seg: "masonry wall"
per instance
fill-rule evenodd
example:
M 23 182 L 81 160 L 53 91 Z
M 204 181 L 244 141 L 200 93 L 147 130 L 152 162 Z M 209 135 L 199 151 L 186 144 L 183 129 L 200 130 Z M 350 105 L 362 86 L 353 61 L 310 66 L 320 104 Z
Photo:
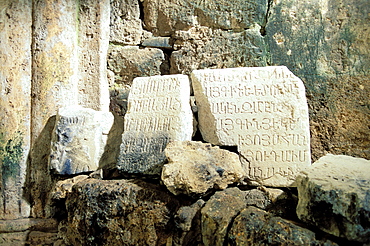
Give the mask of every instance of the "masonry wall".
M 369 5 L 368 1 L 335 0 L 300 2 L 290 0 L 264 1 L 207 1 L 167 0 L 163 1 L 145 0 L 78 1 L 66 0 L 25 0 L 0 2 L 0 148 L 1 174 L 0 219 L 35 217 L 49 217 L 51 212 L 47 209 L 48 193 L 58 178 L 50 174 L 48 163 L 50 144 L 50 134 L 58 107 L 78 104 L 96 109 L 107 109 L 110 103 L 110 110 L 118 115 L 124 115 L 127 96 L 134 77 L 182 73 L 189 74 L 193 69 L 253 66 L 285 65 L 305 82 L 310 112 L 312 157 L 314 161 L 326 153 L 345 154 L 370 159 L 370 84 L 369 77 L 370 55 L 370 36 Z

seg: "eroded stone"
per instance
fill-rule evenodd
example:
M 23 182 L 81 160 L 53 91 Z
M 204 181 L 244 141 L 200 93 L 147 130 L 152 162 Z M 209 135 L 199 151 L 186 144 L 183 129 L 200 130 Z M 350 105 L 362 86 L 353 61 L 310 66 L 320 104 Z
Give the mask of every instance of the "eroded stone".
M 169 163 L 164 165 L 161 178 L 169 191 L 176 195 L 180 194 L 193 195 L 197 196 L 205 194 L 213 189 L 225 189 L 229 184 L 238 183 L 245 175 L 237 154 L 214 147 L 209 144 L 199 142 L 187 141 L 182 142 L 176 141 L 168 144 L 165 152 Z
M 167 36 L 178 30 L 185 30 L 198 25 L 209 27 L 213 29 L 236 30 L 241 30 L 249 28 L 257 22 L 260 26 L 264 23 L 267 10 L 267 0 L 259 1 L 247 1 L 239 0 L 231 2 L 223 0 L 209 1 L 173 0 L 156 1 L 154 0 L 143 0 L 144 10 L 144 21 L 147 28 L 156 35 L 163 36 Z
M 297 178 L 298 198 L 297 214 L 300 219 L 310 224 L 317 226 L 322 230 L 333 235 L 364 243 L 369 243 L 370 227 L 370 170 L 370 161 L 365 159 L 339 155 L 332 155 L 328 154 L 317 161 L 310 167 L 302 171 Z
M 317 240 L 314 232 L 295 224 L 288 220 L 275 216 L 252 206 L 250 206 L 241 211 L 239 215 L 235 218 L 228 234 L 228 245 L 261 245 L 261 241 L 266 245 L 328 245 L 338 245 L 331 241 L 323 239 L 324 240 Z
M 177 31 L 173 36 L 175 52 L 172 52 L 170 60 L 171 64 L 171 73 L 189 74 L 194 70 L 208 68 L 220 68 L 245 67 L 266 66 L 267 54 L 265 42 L 260 32 L 260 26 L 257 25 L 252 28 L 241 32 L 231 32 L 218 29 L 214 29 L 206 27 L 195 27 L 188 30 Z
M 31 131 L 30 127 L 31 121 L 30 117 L 31 111 L 30 97 L 31 93 L 31 57 L 32 31 L 31 27 L 32 11 L 32 1 L 19 1 L 15 2 L 9 0 L 0 2 L 0 110 L 0 181 L 1 185 L 0 192 L 0 219 L 13 219 L 25 217 L 29 217 L 30 213 L 30 207 L 28 203 L 24 198 L 23 189 L 26 180 L 27 164 L 27 159 L 31 146 Z
M 110 112 L 97 111 L 79 106 L 72 107 L 66 107 L 58 110 L 55 127 L 53 133 L 50 160 L 50 168 L 54 170 L 57 174 L 67 175 L 85 172 L 94 171 L 99 167 L 99 162 L 100 158 L 103 153 L 109 131 L 112 126 L 114 118 Z
M 128 100 L 128 111 L 125 117 L 124 128 L 124 132 L 122 136 L 122 142 L 117 164 L 118 170 L 123 173 L 160 175 L 161 168 L 166 159 L 163 151 L 170 140 L 182 141 L 191 139 L 193 131 L 193 117 L 189 102 L 190 98 L 190 89 L 188 76 L 182 75 L 169 75 L 165 76 L 141 77 L 134 80 Z
M 218 191 L 210 198 L 201 211 L 201 219 L 202 237 L 204 245 L 211 245 L 220 246 L 224 245 L 228 230 L 230 224 L 235 216 L 242 210 L 246 207 L 245 200 L 245 192 L 242 191 L 235 187 L 234 188 L 230 188 L 223 191 Z
M 131 85 L 134 78 L 139 77 L 153 76 L 161 74 L 161 65 L 164 60 L 164 53 L 160 49 L 150 48 L 141 49 L 137 46 L 126 46 L 110 45 L 108 52 L 108 68 L 115 73 L 115 83 L 120 84 L 124 84 Z
M 171 193 L 163 191 L 159 186 L 148 183 L 138 180 L 107 180 L 87 179 L 73 186 L 73 191 L 66 201 L 66 206 L 68 213 L 68 220 L 63 223 L 63 230 L 60 231 L 61 236 L 65 239 L 66 244 L 73 245 L 110 245 L 114 244 L 119 245 L 164 245 L 171 240 L 173 231 L 172 230 L 175 226 L 172 218 L 180 206 L 179 202 Z
M 275 67 L 243 68 L 204 70 L 193 71 L 191 75 L 193 86 L 198 108 L 199 122 L 199 127 L 205 141 L 218 145 L 237 146 L 243 166 L 247 174 L 247 179 L 250 183 L 255 185 L 259 184 L 271 186 L 287 186 L 292 185 L 295 178 L 300 169 L 310 165 L 310 140 L 308 114 L 308 108 L 306 100 L 304 86 L 301 80 L 290 72 L 285 66 Z

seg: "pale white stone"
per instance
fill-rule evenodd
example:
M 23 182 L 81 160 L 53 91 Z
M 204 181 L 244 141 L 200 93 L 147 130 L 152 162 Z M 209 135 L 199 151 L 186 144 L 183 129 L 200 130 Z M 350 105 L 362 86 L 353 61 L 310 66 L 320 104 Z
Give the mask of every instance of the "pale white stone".
M 259 67 L 201 70 L 192 71 L 192 82 L 198 108 L 199 127 L 205 141 L 218 145 L 237 146 L 250 184 L 272 186 L 291 186 L 300 169 L 310 165 L 310 137 L 309 132 L 308 109 L 303 82 L 295 76 L 285 66 L 274 66 L 272 67 Z
M 299 201 L 297 207 L 297 214 L 300 219 L 305 222 L 318 227 L 324 231 L 339 237 L 344 237 L 352 241 L 357 241 L 365 243 L 369 243 L 370 227 L 369 223 L 370 219 L 370 160 L 341 155 L 334 155 L 328 154 L 317 161 L 311 166 L 303 170 L 296 179 L 297 184 Z
M 99 161 L 104 149 L 109 131 L 113 124 L 114 118 L 111 112 L 97 111 L 79 106 L 75 106 L 73 107 L 67 107 L 59 109 L 56 118 L 56 123 L 53 131 L 50 160 L 50 168 L 55 170 L 56 173 L 61 174 L 75 174 L 84 172 L 95 171 L 99 165 Z
M 159 175 L 163 164 L 166 159 L 163 151 L 169 141 L 172 140 L 182 141 L 191 139 L 193 132 L 193 117 L 190 105 L 190 85 L 188 77 L 184 75 L 169 75 L 165 76 L 140 77 L 134 79 L 130 94 L 128 100 L 128 110 L 125 117 L 121 148 L 117 164 L 120 171 L 126 173 L 138 173 Z

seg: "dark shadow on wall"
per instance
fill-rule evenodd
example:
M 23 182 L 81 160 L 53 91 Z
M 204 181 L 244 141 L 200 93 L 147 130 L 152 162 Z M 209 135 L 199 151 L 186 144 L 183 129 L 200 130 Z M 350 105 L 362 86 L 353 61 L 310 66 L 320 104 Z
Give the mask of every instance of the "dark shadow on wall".
M 56 119 L 56 116 L 51 116 L 38 137 L 34 142 L 28 158 L 27 165 L 26 178 L 24 192 L 24 197 L 27 199 L 31 206 L 31 216 L 40 218 L 51 217 L 52 215 L 51 211 L 47 207 L 48 205 L 49 195 L 52 188 L 58 180 L 53 177 L 50 172 L 48 161 L 50 153 L 52 131 L 54 127 Z
M 120 150 L 120 146 L 122 142 L 122 135 L 124 128 L 124 119 L 123 117 L 113 113 L 114 117 L 114 122 L 108 136 L 107 142 L 104 151 L 101 158 L 99 162 L 99 169 L 103 169 L 104 171 L 103 175 L 104 177 L 109 176 L 109 170 L 115 170 L 118 157 Z

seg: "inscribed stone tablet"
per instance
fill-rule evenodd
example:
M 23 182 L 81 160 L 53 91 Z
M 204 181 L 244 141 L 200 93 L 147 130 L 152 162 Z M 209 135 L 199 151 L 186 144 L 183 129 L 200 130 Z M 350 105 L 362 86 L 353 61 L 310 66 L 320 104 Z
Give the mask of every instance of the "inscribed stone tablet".
M 163 151 L 169 140 L 176 140 L 180 141 L 191 140 L 193 129 L 193 117 L 190 105 L 190 89 L 188 76 L 182 75 L 168 75 L 166 76 L 140 77 L 134 79 L 130 94 L 128 100 L 128 111 L 125 117 L 124 128 L 118 161 L 118 168 L 121 173 L 159 175 L 161 170 L 161 165 L 165 163 L 166 158 Z
M 112 126 L 114 119 L 113 115 L 109 112 L 97 111 L 79 106 L 60 108 L 56 117 L 56 122 L 52 137 L 50 161 L 50 168 L 54 170 L 57 174 L 68 175 L 91 171 L 95 171 L 98 167 L 100 158 L 103 153 L 109 131 Z
M 194 71 L 191 76 L 199 112 L 199 127 L 205 141 L 218 145 L 237 146 L 249 180 L 253 184 L 259 184 L 271 186 L 287 186 L 292 184 L 300 168 L 310 165 L 310 143 L 308 109 L 303 82 L 283 66 L 276 66 L 272 67 L 240 68 L 203 70 Z

